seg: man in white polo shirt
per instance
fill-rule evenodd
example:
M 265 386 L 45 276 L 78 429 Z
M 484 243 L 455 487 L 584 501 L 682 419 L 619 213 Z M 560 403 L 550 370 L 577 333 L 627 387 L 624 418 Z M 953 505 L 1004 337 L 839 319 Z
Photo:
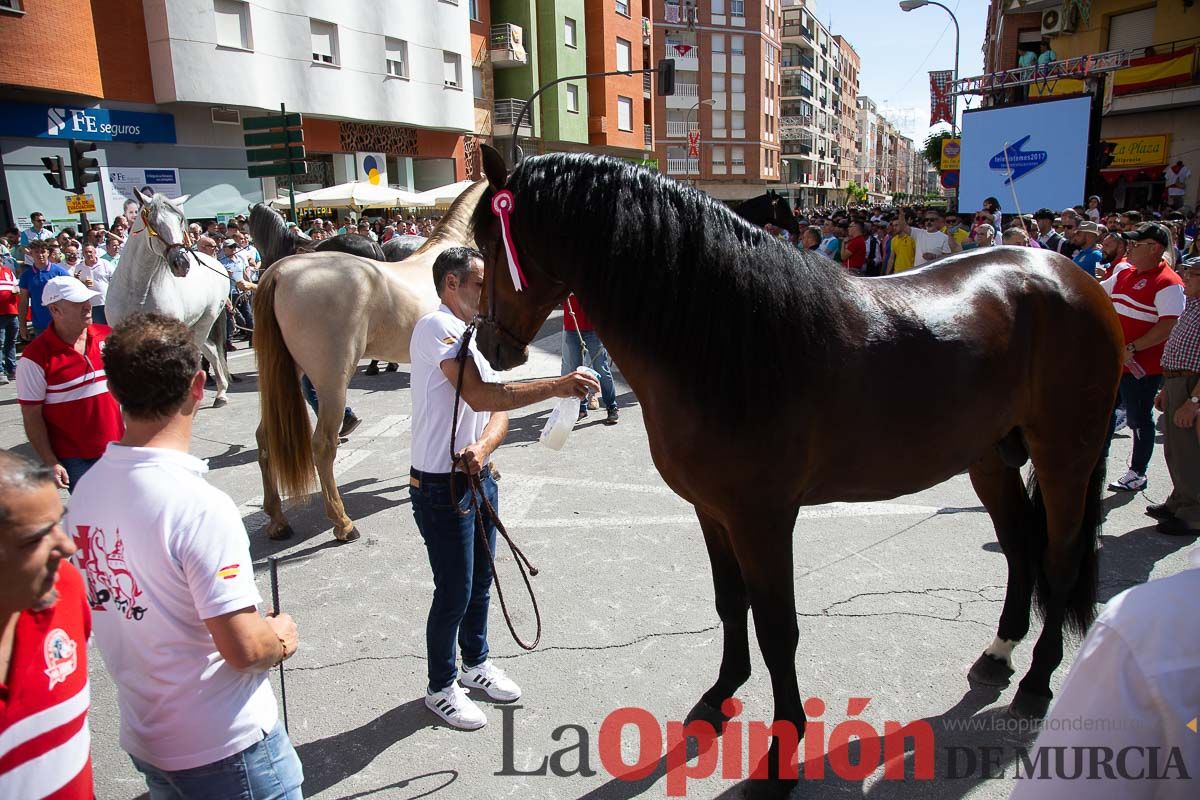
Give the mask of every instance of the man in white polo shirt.
M 158 314 L 135 314 L 116 327 L 106 340 L 104 362 L 111 391 L 122 405 L 126 431 L 80 481 L 69 508 L 68 530 L 74 538 L 92 604 L 95 640 L 117 687 L 121 721 L 120 742 L 146 780 L 151 799 L 298 800 L 303 777 L 300 762 L 280 722 L 266 671 L 297 652 L 297 628 L 289 616 L 261 617 L 246 532 L 233 500 L 204 480 L 205 463 L 188 454 L 194 413 L 204 399 L 205 375 L 190 332 L 180 321 Z
M 427 623 L 428 684 L 425 703 L 432 711 L 453 727 L 470 730 L 486 726 L 486 716 L 467 696 L 464 687 L 478 689 L 494 700 L 511 703 L 521 696 L 521 689 L 488 659 L 487 624 L 492 578 L 488 554 L 495 549 L 495 525 L 485 519 L 486 550 L 477 535 L 475 515 L 468 512 L 473 491 L 463 471 L 479 476 L 481 489 L 493 508 L 499 508 L 497 485 L 491 470 L 490 456 L 507 435 L 508 421 L 504 412 L 555 397 L 585 398 L 588 391 L 600 391 L 599 383 L 589 375 L 573 372 L 561 377 L 506 384 L 491 383 L 492 371 L 472 341 L 462 369 L 462 389 L 454 451 L 458 464 L 452 462 L 450 444 L 455 388 L 460 379 L 458 358 L 466 326 L 478 313 L 484 274 L 482 255 L 476 250 L 456 246 L 443 251 L 434 262 L 433 275 L 441 302 L 439 309 L 422 317 L 415 326 L 410 345 L 413 408 L 410 489 L 414 517 L 426 546 L 435 587 Z M 460 649 L 464 670 L 460 674 L 455 660 Z

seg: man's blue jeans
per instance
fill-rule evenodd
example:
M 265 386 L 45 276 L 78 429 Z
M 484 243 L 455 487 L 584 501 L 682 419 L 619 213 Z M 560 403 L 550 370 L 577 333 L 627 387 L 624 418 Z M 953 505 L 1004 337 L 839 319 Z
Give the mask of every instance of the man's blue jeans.
M 476 667 L 488 658 L 487 626 L 492 575 L 488 556 L 476 531 L 476 516 L 472 513 L 471 494 L 465 475 L 454 476 L 454 496 L 460 501 L 454 506 L 449 480 L 416 479 L 420 485 L 409 488 L 414 517 L 426 546 L 435 586 L 426 628 L 429 692 L 447 689 L 458 677 L 455 655 L 456 639 L 465 667 Z M 489 470 L 481 479 L 483 491 L 494 508 L 499 511 L 497 485 Z M 496 532 L 490 521 L 484 525 L 488 546 L 494 556 Z
M 306 375 L 302 375 L 301 380 L 302 390 L 307 403 L 312 409 L 315 415 L 319 413 L 318 398 L 314 386 Z M 351 407 L 346 406 L 344 412 L 344 416 L 348 417 L 353 414 Z
M 68 490 L 72 494 L 82 476 L 100 459 L 69 458 L 61 458 L 59 462 L 67 472 L 70 482 Z
M 1133 437 L 1133 448 L 1130 469 L 1140 475 L 1145 475 L 1153 453 L 1156 433 L 1153 418 L 1153 400 L 1162 383 L 1162 375 L 1147 375 L 1141 378 L 1136 378 L 1127 372 L 1121 376 L 1120 389 L 1120 399 L 1126 410 L 1127 422 Z
M 280 721 L 261 741 L 239 753 L 208 765 L 185 770 L 165 771 L 131 756 L 134 766 L 144 775 L 151 800 L 289 800 L 302 800 L 301 786 L 304 779 L 302 765 Z
M 14 314 L 0 315 L 0 366 L 10 378 L 15 374 L 16 358 L 16 347 L 19 330 L 18 316 Z
M 589 362 L 584 365 L 580 337 L 576 331 L 564 329 L 561 360 L 561 374 L 565 375 L 580 366 L 587 366 L 598 372 L 603 402 L 606 409 L 616 409 L 616 392 L 611 370 L 611 361 L 604 345 L 594 331 L 579 331 L 587 347 Z M 580 409 L 586 411 L 586 400 L 581 402 Z

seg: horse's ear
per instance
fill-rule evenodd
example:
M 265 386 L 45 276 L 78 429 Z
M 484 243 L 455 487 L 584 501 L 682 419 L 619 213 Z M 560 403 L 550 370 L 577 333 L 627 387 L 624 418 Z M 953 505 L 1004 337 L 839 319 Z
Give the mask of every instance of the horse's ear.
M 484 143 L 481 148 L 483 168 L 486 177 L 492 189 L 498 191 L 504 188 L 507 181 L 508 174 L 503 158 L 497 150 Z
M 135 192 L 138 200 L 141 205 L 147 205 L 151 203 L 153 198 L 152 195 L 145 192 L 141 189 L 137 189 Z
M 181 206 L 187 202 L 190 198 L 190 194 L 186 194 L 179 197 L 174 198 L 173 202 L 176 204 Z

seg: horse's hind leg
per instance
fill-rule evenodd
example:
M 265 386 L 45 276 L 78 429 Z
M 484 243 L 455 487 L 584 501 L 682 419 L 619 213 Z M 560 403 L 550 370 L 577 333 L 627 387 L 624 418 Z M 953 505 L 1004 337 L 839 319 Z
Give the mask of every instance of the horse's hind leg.
M 1007 686 L 1014 671 L 1011 656 L 1014 647 L 1028 634 L 1035 575 L 1035 549 L 1042 546 L 1030 528 L 1032 508 L 1018 469 L 1007 465 L 1002 454 L 993 453 L 970 467 L 970 477 L 976 492 L 990 515 L 1008 566 L 1007 588 L 996 636 L 971 668 L 969 676 L 974 682 L 995 686 Z
M 213 370 L 217 389 L 216 396 L 212 408 L 219 408 L 227 405 L 228 401 L 226 394 L 229 384 L 229 369 L 224 350 L 224 336 L 219 332 L 224 330 L 224 312 L 222 312 L 209 330 L 197 344 L 202 353 L 208 360 Z M 213 340 L 219 338 L 219 343 Z
M 282 502 L 276 486 L 268 468 L 268 460 L 270 456 L 266 448 L 264 432 L 261 423 L 256 430 L 256 438 L 258 445 L 258 457 L 263 487 L 263 508 L 270 518 L 267 532 L 269 539 L 287 539 L 293 535 L 293 531 L 282 511 Z
M 758 643 L 770 675 L 775 705 L 771 734 L 772 741 L 765 763 L 751 765 L 750 796 L 754 798 L 786 798 L 798 781 L 798 744 L 804 734 L 806 721 L 796 677 L 795 659 L 799 633 L 796 615 L 792 540 L 797 508 L 788 511 L 769 509 L 748 510 L 729 530 L 729 539 L 737 555 L 753 613 Z
M 314 458 L 319 478 L 327 515 L 334 527 L 334 535 L 339 541 L 348 542 L 357 540 L 360 535 L 354 524 L 346 514 L 333 472 L 333 466 L 338 444 L 338 434 L 343 421 L 346 397 L 345 384 L 338 382 L 331 386 L 326 382 L 316 386 L 318 394 L 318 418 L 312 441 Z
M 1045 547 L 1036 586 L 1037 598 L 1044 615 L 1043 630 L 1034 648 L 1031 667 L 1020 683 L 1019 689 L 1010 706 L 1014 714 L 1031 717 L 1044 717 L 1052 697 L 1049 680 L 1063 659 L 1063 626 L 1068 625 L 1079 634 L 1085 632 L 1094 615 L 1097 579 L 1096 570 L 1096 538 L 1102 513 L 1100 499 L 1103 486 L 1103 465 L 1095 463 L 1098 449 L 1080 448 L 1057 458 L 1039 452 L 1036 443 L 1031 449 L 1036 475 L 1033 497 L 1033 519 L 1044 524 Z
M 749 600 L 738 562 L 724 527 L 697 509 L 697 513 L 704 536 L 713 576 L 716 610 L 721 621 L 724 641 L 722 659 L 716 683 L 706 692 L 688 715 L 688 721 L 702 719 L 710 722 L 719 734 L 729 717 L 722 710 L 722 705 L 749 678 L 751 671 L 748 637 L 748 620 Z

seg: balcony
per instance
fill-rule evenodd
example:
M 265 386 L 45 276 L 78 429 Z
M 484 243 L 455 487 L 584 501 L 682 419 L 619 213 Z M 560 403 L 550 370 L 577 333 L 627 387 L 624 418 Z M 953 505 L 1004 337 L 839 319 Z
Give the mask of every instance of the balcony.
M 698 130 L 698 124 L 685 122 L 675 121 L 666 121 L 666 135 L 670 138 L 679 138 L 686 137 L 689 130 Z
M 694 171 L 694 160 L 687 158 L 667 158 L 667 175 L 674 175 L 680 174 L 685 175 Z
M 666 57 L 675 59 L 676 69 L 680 71 L 698 71 L 700 67 L 699 62 L 699 51 L 696 45 L 684 42 L 677 42 L 668 40 L 665 44 Z
M 642 39 L 644 47 L 652 45 L 653 38 L 651 20 L 646 17 L 642 17 Z
M 687 83 L 677 83 L 675 87 L 675 94 L 665 98 L 667 108 L 678 109 L 689 109 L 695 104 L 699 96 L 697 84 Z
M 1153 45 L 1153 55 L 1146 55 L 1146 50 L 1132 52 L 1129 68 L 1112 73 L 1112 103 L 1105 115 L 1163 110 L 1200 104 L 1200 84 L 1197 61 L 1200 37 Z M 1152 85 L 1140 82 L 1139 72 L 1144 73 L 1147 67 L 1154 69 L 1158 74 Z
M 653 129 L 652 125 L 646 124 L 644 127 L 644 145 L 646 149 L 653 149 Z
M 528 62 L 528 56 L 523 44 L 523 33 L 521 27 L 510 23 L 500 23 L 492 26 L 490 35 L 489 54 L 494 68 L 499 69 L 526 66 Z
M 678 3 L 666 3 L 664 7 L 664 12 L 663 23 L 677 25 L 683 21 L 683 15 L 681 7 Z
M 494 100 L 493 129 L 494 135 L 501 136 L 512 136 L 519 116 L 525 104 L 524 100 L 512 98 L 499 99 Z M 530 136 L 532 131 L 530 116 L 526 115 L 519 133 L 520 136 Z
M 652 73 L 647 72 L 643 74 L 643 93 L 645 98 L 650 98 L 652 95 L 653 80 Z

